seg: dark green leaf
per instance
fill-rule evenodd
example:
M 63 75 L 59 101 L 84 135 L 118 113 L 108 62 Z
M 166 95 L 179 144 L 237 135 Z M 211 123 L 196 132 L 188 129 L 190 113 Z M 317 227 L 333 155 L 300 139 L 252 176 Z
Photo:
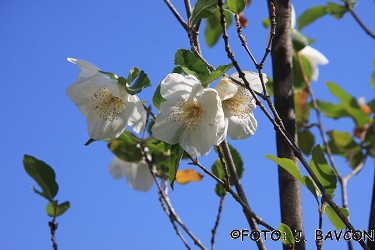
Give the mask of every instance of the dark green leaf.
M 262 21 L 262 25 L 263 23 L 264 28 L 269 28 L 271 26 L 271 22 L 269 17 L 264 18 Z
M 109 148 L 116 156 L 124 161 L 129 162 L 137 162 L 141 161 L 143 156 L 141 150 L 137 146 L 138 142 L 137 142 L 127 133 L 123 133 L 117 138 L 111 141 L 108 145 Z
M 244 9 L 246 5 L 246 0 L 227 0 L 227 6 L 232 12 L 236 14 L 240 14 Z
M 281 233 L 281 239 L 283 243 L 284 244 L 289 246 L 295 244 L 295 241 L 294 236 L 291 230 L 286 224 L 282 223 L 281 222 L 278 228 L 278 229 Z
M 170 185 L 173 191 L 173 189 L 174 183 L 176 179 L 176 174 L 178 170 L 179 165 L 183 155 L 184 151 L 180 146 L 179 144 L 174 144 L 176 145 L 172 145 L 171 150 L 171 154 L 169 162 L 169 177 Z
M 327 5 L 327 13 L 331 14 L 332 15 L 337 19 L 341 19 L 343 15 L 347 12 L 348 12 L 347 8 L 345 6 L 337 4 L 333 2 L 328 2 Z
M 150 80 L 147 75 L 147 74 L 143 72 L 145 71 L 141 71 L 135 82 L 132 87 L 126 87 L 128 93 L 132 95 L 138 94 L 139 93 L 145 88 L 151 86 L 151 84 Z
M 297 58 L 296 55 L 293 55 L 293 77 L 295 90 L 297 90 L 304 89 L 306 86 L 299 63 Z M 309 80 L 310 79 L 311 81 L 311 65 L 309 60 L 305 57 L 301 55 L 300 55 L 302 63 L 304 67 L 304 70 Z
M 359 106 L 355 98 L 350 95 L 346 92 L 340 87 L 336 84 L 332 82 L 327 82 L 327 85 L 331 93 L 337 97 L 348 114 L 353 118 L 355 122 L 358 127 L 363 127 L 368 121 L 369 120 L 369 116 L 362 111 Z
M 346 226 L 338 216 L 333 209 L 329 206 L 328 205 L 325 209 L 325 211 L 329 219 L 334 226 L 337 230 L 341 230 L 345 228 Z M 349 211 L 345 208 L 343 208 L 339 207 L 340 211 L 347 217 L 349 216 Z
M 227 65 L 220 65 L 216 70 L 212 71 L 212 72 L 207 79 L 203 82 L 202 81 L 202 86 L 204 87 L 208 87 L 209 83 L 210 83 L 215 80 L 222 76 L 223 76 L 223 74 L 227 72 L 227 71 L 233 67 L 233 64 L 231 63 Z
M 141 72 L 139 68 L 135 67 L 133 67 L 130 71 L 127 79 L 127 83 L 129 83 L 129 84 L 137 78 Z
M 161 84 L 159 84 L 153 96 L 153 104 L 159 111 L 160 109 L 160 104 L 166 100 L 161 96 L 160 92 L 161 86 Z
M 312 158 L 310 161 L 310 166 L 313 172 L 314 172 L 318 179 L 321 183 L 328 194 L 333 195 L 337 185 L 337 177 L 334 171 L 330 166 L 325 158 L 324 154 L 319 144 L 313 148 L 312 154 Z
M 51 217 L 57 217 L 63 214 L 70 208 L 70 204 L 69 201 L 64 202 L 60 204 L 56 204 L 57 202 L 58 201 L 54 202 L 56 207 L 56 215 L 54 211 L 54 206 L 50 201 L 47 205 L 46 210 L 47 214 Z
M 372 114 L 373 113 L 375 112 L 375 99 L 372 100 L 367 104 L 371 110 Z
M 273 78 L 268 76 L 267 75 L 268 80 L 266 86 L 267 91 L 270 96 L 273 96 L 274 95 L 273 88 Z
M 216 0 L 198 0 L 195 5 L 189 22 L 193 25 L 198 21 L 203 18 L 206 18 L 210 16 L 218 9 L 217 2 Z
M 182 49 L 178 49 L 178 50 L 175 55 L 175 58 L 174 62 L 176 66 L 180 66 L 184 73 L 188 75 L 188 74 L 196 76 L 201 82 L 205 81 L 209 75 L 209 71 L 207 67 L 200 58 L 199 58 L 192 52 L 188 50 Z
M 217 11 L 212 15 L 206 19 L 205 38 L 208 47 L 212 47 L 213 46 L 217 43 L 219 39 L 222 34 L 222 27 L 220 23 L 220 12 L 218 8 Z M 224 12 L 225 14 L 227 27 L 230 27 L 232 23 L 232 15 L 230 12 L 226 11 Z
M 300 132 L 298 134 L 298 142 L 301 149 L 304 154 L 308 156 L 309 155 L 310 155 L 312 149 L 315 143 L 315 138 L 313 134 L 308 130 L 307 129 Z
M 226 190 L 225 190 L 224 186 L 219 183 L 217 183 L 215 187 L 215 192 L 218 196 L 222 198 L 223 197 L 227 194 Z
M 184 74 L 182 73 L 184 73 L 182 68 L 180 66 L 176 66 L 172 71 L 172 73 Z
M 319 109 L 323 112 L 325 116 L 330 117 L 336 119 L 346 116 L 349 116 L 349 114 L 348 114 L 342 104 L 333 104 L 333 103 L 321 100 L 317 100 L 317 102 Z
M 91 138 L 83 145 L 87 146 L 96 141 L 97 140 L 95 140 Z
M 298 31 L 297 30 L 293 30 L 292 33 L 292 41 L 294 49 L 297 52 L 303 49 L 304 47 L 309 45 L 315 42 L 315 40 L 307 37 Z
M 23 162 L 24 167 L 29 176 L 33 178 L 37 183 L 42 190 L 41 192 L 32 187 L 34 191 L 51 202 L 57 194 L 58 190 L 58 185 L 55 180 L 55 173 L 53 169 L 48 165 L 42 161 L 39 160 L 33 157 L 28 155 L 24 155 Z
M 327 14 L 327 7 L 324 5 L 320 6 L 315 6 L 310 8 L 300 15 L 298 19 L 297 25 L 299 30 L 301 30 L 306 26 L 312 23 L 318 19 L 319 18 Z

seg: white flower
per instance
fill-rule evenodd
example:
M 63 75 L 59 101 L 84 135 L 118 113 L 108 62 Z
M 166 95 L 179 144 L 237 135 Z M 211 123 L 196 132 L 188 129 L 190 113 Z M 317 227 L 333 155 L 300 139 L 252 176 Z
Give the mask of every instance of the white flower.
M 318 80 L 319 72 L 318 65 L 323 65 L 328 64 L 328 60 L 322 53 L 315 49 L 310 46 L 305 46 L 303 49 L 298 52 L 301 55 L 305 57 L 309 60 L 311 68 L 311 77 L 310 81 L 316 81 Z M 296 22 L 296 16 L 295 11 L 293 5 L 290 6 L 292 7 L 291 14 L 291 24 L 292 30 L 294 29 Z
M 102 140 L 116 138 L 124 131 L 127 125 L 132 126 L 134 131 L 139 133 L 144 129 L 146 121 L 146 115 L 142 103 L 137 96 L 128 94 L 124 86 L 120 84 L 117 80 L 112 78 L 106 74 L 100 72 L 96 66 L 83 60 L 68 58 L 69 61 L 78 65 L 81 71 L 76 82 L 68 87 L 66 92 L 69 97 L 86 117 L 88 128 L 88 132 L 91 138 L 97 140 Z
M 255 101 L 250 92 L 250 91 L 243 87 L 234 83 L 227 77 L 223 77 L 216 86 L 216 88 L 222 101 L 222 105 L 224 112 L 225 122 L 228 136 L 234 140 L 241 140 L 253 135 L 257 128 L 257 122 L 252 111 L 256 108 Z M 258 92 L 262 92 L 261 82 L 259 78 L 259 74 L 249 71 L 244 71 L 245 77 L 249 83 L 252 89 Z M 242 79 L 240 79 L 238 73 L 233 73 L 231 77 L 243 83 Z M 268 80 L 265 74 L 263 74 L 264 84 Z
M 191 75 L 183 76 L 179 74 L 173 73 L 164 78 L 161 84 L 160 94 L 167 100 L 160 104 L 161 110 L 155 121 L 152 131 L 153 136 L 158 139 L 173 145 L 179 143 L 182 148 L 193 157 L 200 157 L 208 154 L 210 150 L 211 146 L 220 144 L 225 138 L 225 125 L 223 112 L 220 99 L 216 90 L 209 88 L 204 88 L 196 77 Z
M 111 176 L 115 179 L 119 179 L 123 176 L 125 176 L 128 184 L 132 189 L 140 191 L 148 191 L 152 186 L 154 181 L 153 177 L 150 172 L 148 165 L 144 159 L 137 163 L 127 162 L 122 160 L 117 157 L 115 157 L 112 161 L 109 168 Z

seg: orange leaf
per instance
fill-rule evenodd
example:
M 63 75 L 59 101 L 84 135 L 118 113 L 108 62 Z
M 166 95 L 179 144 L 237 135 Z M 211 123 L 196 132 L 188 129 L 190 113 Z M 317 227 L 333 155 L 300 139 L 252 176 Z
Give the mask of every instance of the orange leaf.
M 248 20 L 244 17 L 242 13 L 239 15 L 239 21 L 241 25 L 241 27 L 247 28 L 248 26 Z
M 302 111 L 306 108 L 307 104 L 308 92 L 306 88 L 304 89 L 299 93 L 298 100 L 298 104 L 301 111 Z
M 187 169 L 183 170 L 179 170 L 176 175 L 176 182 L 180 184 L 186 184 L 193 181 L 195 182 L 199 182 L 203 177 L 203 175 L 199 173 L 194 170 L 190 169 Z

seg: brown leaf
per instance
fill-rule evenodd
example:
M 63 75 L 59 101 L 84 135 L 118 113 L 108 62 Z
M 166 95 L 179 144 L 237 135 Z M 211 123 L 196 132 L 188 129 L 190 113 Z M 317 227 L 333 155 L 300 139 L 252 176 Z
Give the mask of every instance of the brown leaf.
M 239 20 L 241 27 L 247 28 L 248 26 L 248 20 L 244 17 L 242 13 L 240 14 L 239 15 Z
M 299 93 L 298 100 L 298 104 L 301 111 L 303 111 L 306 107 L 307 104 L 308 92 L 306 88 L 304 89 Z
M 176 175 L 176 182 L 180 184 L 186 184 L 193 181 L 194 182 L 200 182 L 203 177 L 203 175 L 199 173 L 194 170 L 190 169 L 187 169 L 183 170 L 179 170 Z

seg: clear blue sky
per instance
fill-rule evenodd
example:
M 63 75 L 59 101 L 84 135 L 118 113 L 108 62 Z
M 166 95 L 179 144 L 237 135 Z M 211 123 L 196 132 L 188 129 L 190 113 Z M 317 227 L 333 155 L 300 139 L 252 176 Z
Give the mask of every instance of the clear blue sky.
M 0 153 L 1 164 L 0 183 L 1 210 L 0 217 L 0 248 L 8 250 L 29 249 L 51 249 L 50 237 L 45 208 L 47 201 L 34 194 L 29 186 L 36 184 L 25 172 L 22 163 L 23 154 L 30 154 L 46 162 L 54 168 L 60 188 L 57 198 L 61 201 L 69 200 L 72 208 L 58 220 L 57 241 L 59 249 L 183 249 L 184 247 L 159 204 L 156 185 L 146 193 L 137 192 L 129 188 L 124 178 L 115 182 L 109 174 L 108 166 L 113 157 L 103 142 L 97 142 L 87 147 L 83 145 L 88 139 L 85 118 L 65 93 L 66 87 L 75 81 L 80 70 L 65 59 L 69 57 L 87 60 L 105 71 L 110 71 L 126 77 L 130 68 L 137 66 L 148 74 L 153 86 L 140 94 L 141 99 L 151 101 L 151 95 L 160 82 L 173 68 L 174 54 L 178 48 L 190 48 L 187 36 L 163 1 L 16 1 L 0 2 L 0 67 L 2 74 L 0 106 L 2 149 Z M 368 83 L 374 69 L 371 62 L 375 59 L 375 42 L 359 26 L 350 15 L 346 14 L 339 22 L 330 16 L 326 16 L 304 30 L 304 34 L 317 40 L 313 47 L 321 51 L 330 61 L 328 65 L 320 67 L 319 81 L 312 85 L 318 98 L 337 102 L 326 88 L 325 81 L 329 80 L 337 83 L 356 97 L 364 96 L 367 100 L 374 99 L 374 91 Z M 255 112 L 259 127 L 255 135 L 248 140 L 232 142 L 236 147 L 241 147 L 246 169 L 242 181 L 252 209 L 269 224 L 276 228 L 280 221 L 276 165 L 264 158 L 264 154 L 275 154 L 274 132 L 272 126 L 258 108 Z M 210 248 L 211 231 L 215 221 L 219 199 L 214 193 L 215 182 L 206 175 L 201 182 L 183 186 L 176 184 L 175 190 L 169 194 L 176 211 L 184 222 L 206 247 Z M 356 177 L 350 181 L 348 187 L 350 218 L 356 228 L 367 229 L 374 174 L 374 161 L 370 160 Z M 223 213 L 216 239 L 216 249 L 255 249 L 256 245 L 248 239 L 243 242 L 229 238 L 231 229 L 250 229 L 239 205 L 229 195 L 225 200 Z M 244 14 L 249 21 L 249 27 L 244 30 L 250 48 L 257 59 L 261 59 L 266 45 L 267 31 L 261 26 L 261 20 L 268 16 L 266 1 L 253 1 L 251 7 L 246 9 Z M 315 199 L 306 189 L 302 187 L 306 237 L 308 249 L 314 249 L 314 231 L 318 226 L 318 217 Z M 201 42 L 205 58 L 214 66 L 229 63 L 221 41 L 212 49 L 206 48 L 202 30 Z M 355 10 L 371 30 L 375 31 L 374 17 L 375 5 L 373 1 L 363 0 Z M 243 51 L 232 26 L 230 30 L 230 40 L 236 56 L 243 68 L 255 71 L 254 66 Z M 334 122 L 324 119 L 325 129 L 341 129 L 351 132 L 354 124 L 349 118 Z M 311 6 L 326 3 L 320 1 L 296 1 L 294 6 L 298 15 Z M 324 242 L 324 249 L 337 249 L 347 246 L 345 241 Z M 212 151 L 209 156 L 200 159 L 202 164 L 210 169 L 216 157 Z M 344 174 L 350 172 L 345 160 L 338 159 L 340 171 Z M 280 248 L 281 242 L 266 241 L 268 249 Z M 183 1 L 173 1 L 180 12 L 185 16 Z M 270 57 L 263 72 L 271 75 Z M 325 219 L 323 229 L 328 230 L 334 227 Z M 341 206 L 340 195 L 334 200 Z M 183 161 L 181 169 L 190 167 Z M 361 249 L 356 242 L 355 249 Z M 189 244 L 195 248 L 190 239 Z

